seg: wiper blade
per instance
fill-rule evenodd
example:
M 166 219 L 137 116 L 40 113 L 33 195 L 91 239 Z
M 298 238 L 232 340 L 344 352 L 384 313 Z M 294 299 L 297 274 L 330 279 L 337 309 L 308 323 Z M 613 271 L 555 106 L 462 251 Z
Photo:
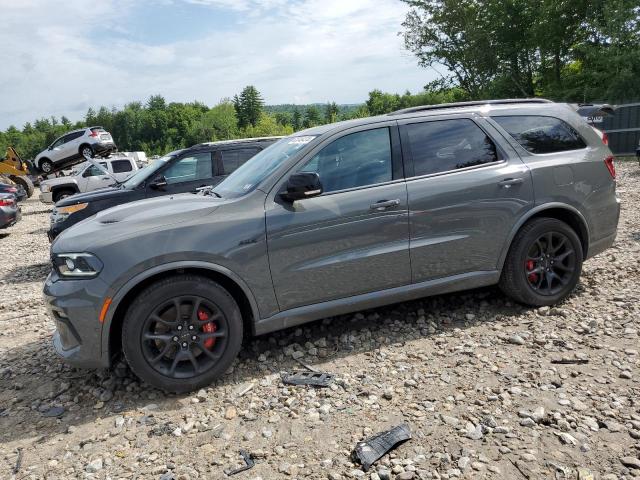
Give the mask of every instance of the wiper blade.
M 207 187 L 202 187 L 195 189 L 197 190 L 199 194 L 216 196 L 218 198 L 222 198 L 222 196 L 218 193 L 213 190 L 213 186 L 205 186 Z

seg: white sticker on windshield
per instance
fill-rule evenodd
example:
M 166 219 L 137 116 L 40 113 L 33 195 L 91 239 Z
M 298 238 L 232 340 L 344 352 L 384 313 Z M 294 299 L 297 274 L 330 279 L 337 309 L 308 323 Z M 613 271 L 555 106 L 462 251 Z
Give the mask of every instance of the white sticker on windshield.
M 289 145 L 300 144 L 306 144 L 312 141 L 315 137 L 313 136 L 301 136 L 297 137 L 294 137 L 290 139 L 288 143 Z

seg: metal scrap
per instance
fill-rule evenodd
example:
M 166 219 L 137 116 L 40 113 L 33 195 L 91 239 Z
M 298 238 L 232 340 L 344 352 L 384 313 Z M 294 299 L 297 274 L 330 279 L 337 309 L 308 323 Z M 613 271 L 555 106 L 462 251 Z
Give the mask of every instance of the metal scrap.
M 250 469 L 254 467 L 255 463 L 251 455 L 248 451 L 244 450 L 240 450 L 239 452 L 243 459 L 245 463 L 245 465 L 236 469 L 230 470 L 232 469 L 225 469 L 224 472 L 227 476 L 232 476 Z
M 358 443 L 353 451 L 351 455 L 353 461 L 361 464 L 366 473 L 373 463 L 400 444 L 412 438 L 408 424 L 402 424 L 387 431 L 381 432 Z
M 298 371 L 290 374 L 286 374 L 281 377 L 284 384 L 291 385 L 309 385 L 319 387 L 327 387 L 333 382 L 334 378 L 333 374 L 322 372 L 302 371 Z

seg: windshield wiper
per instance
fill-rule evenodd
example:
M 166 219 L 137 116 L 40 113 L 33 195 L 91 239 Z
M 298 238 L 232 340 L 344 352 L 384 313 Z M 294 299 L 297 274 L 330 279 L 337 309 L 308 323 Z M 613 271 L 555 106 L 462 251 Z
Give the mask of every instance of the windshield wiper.
M 218 193 L 213 190 L 213 186 L 207 186 L 205 187 L 201 187 L 197 189 L 198 193 L 204 195 L 210 195 L 215 196 L 218 198 L 222 198 L 222 196 Z

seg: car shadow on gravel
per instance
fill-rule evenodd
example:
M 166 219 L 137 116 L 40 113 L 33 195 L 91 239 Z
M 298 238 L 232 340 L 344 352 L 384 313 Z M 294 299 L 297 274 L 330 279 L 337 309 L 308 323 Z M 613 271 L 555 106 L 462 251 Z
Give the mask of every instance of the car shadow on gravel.
M 13 283 L 43 282 L 51 271 L 51 263 L 38 263 L 25 266 L 16 266 L 3 273 L 1 279 Z
M 258 381 L 271 375 L 274 382 L 279 382 L 278 374 L 308 368 L 323 370 L 322 364 L 334 362 L 348 356 L 373 352 L 387 345 L 402 345 L 420 339 L 428 338 L 449 330 L 508 320 L 525 312 L 527 308 L 510 303 L 495 287 L 472 291 L 426 298 L 317 321 L 271 334 L 246 340 L 232 371 L 207 388 L 212 396 L 232 397 L 236 386 Z M 163 412 L 175 411 L 190 400 L 191 394 L 168 394 L 142 383 L 120 361 L 111 370 L 87 370 L 75 369 L 63 363 L 53 350 L 48 334 L 44 339 L 3 350 L 0 355 L 0 443 L 30 438 L 44 440 L 53 435 L 65 433 L 69 427 L 91 423 L 101 418 L 138 412 L 138 416 L 150 425 L 162 421 Z M 53 406 L 65 408 L 61 418 L 47 418 Z M 311 344 L 318 345 L 316 356 L 309 354 Z M 431 315 L 432 321 L 424 317 L 427 312 Z

